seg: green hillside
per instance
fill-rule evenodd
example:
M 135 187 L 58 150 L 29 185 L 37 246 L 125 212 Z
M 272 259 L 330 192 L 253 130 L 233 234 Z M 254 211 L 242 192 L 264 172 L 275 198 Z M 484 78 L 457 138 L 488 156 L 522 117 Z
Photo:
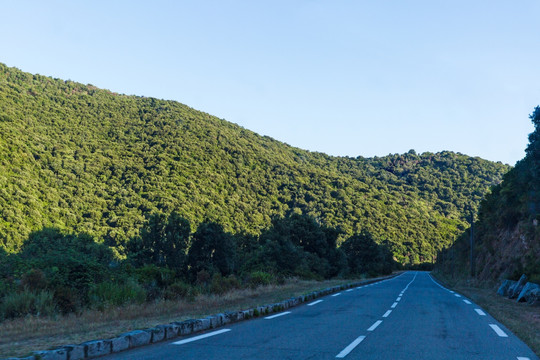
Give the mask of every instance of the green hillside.
M 371 158 L 334 157 L 295 148 L 174 101 L 117 94 L 88 85 L 31 74 L 0 64 L 0 248 L 16 253 L 32 231 L 52 227 L 76 233 L 87 233 L 122 252 L 131 239 L 138 236 L 147 216 L 153 213 L 169 214 L 175 211 L 188 220 L 193 230 L 204 221 L 219 223 L 229 233 L 258 235 L 271 226 L 272 219 L 292 213 L 309 215 L 325 226 L 340 229 L 339 242 L 366 229 L 380 241 L 387 239 L 397 260 L 403 263 L 416 263 L 433 260 L 439 250 L 449 245 L 467 226 L 463 213 L 471 207 L 475 209 L 490 187 L 500 182 L 509 166 L 450 152 L 416 154 L 413 150 L 405 154 Z
M 535 126 L 534 132 L 529 135 L 529 144 L 526 150 L 526 157 L 517 163 L 515 167 L 506 174 L 502 183 L 493 188 L 491 192 L 481 204 L 474 230 L 474 252 L 475 263 L 473 275 L 482 280 L 498 280 L 502 278 L 509 278 L 518 279 L 524 272 L 532 282 L 540 283 L 540 230 L 538 222 L 540 218 L 540 107 L 536 106 L 530 118 Z M 451 248 L 443 252 L 437 264 L 439 270 L 458 278 L 469 277 L 471 272 L 470 259 L 470 232 L 466 231 Z

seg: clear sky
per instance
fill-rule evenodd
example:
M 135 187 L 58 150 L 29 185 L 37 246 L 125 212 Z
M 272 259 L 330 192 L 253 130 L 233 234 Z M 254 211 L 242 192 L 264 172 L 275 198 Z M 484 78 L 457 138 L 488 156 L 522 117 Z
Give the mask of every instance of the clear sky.
M 0 0 L 0 62 L 29 72 L 91 84 L 117 92 L 175 100 L 300 148 L 342 156 L 382 156 L 414 149 L 418 152 L 449 150 L 513 165 L 523 157 L 528 134 L 534 130 L 528 116 L 540 101 L 540 0 L 497 1 L 453 0 L 372 0 L 272 0 L 114 1 L 53 1 Z

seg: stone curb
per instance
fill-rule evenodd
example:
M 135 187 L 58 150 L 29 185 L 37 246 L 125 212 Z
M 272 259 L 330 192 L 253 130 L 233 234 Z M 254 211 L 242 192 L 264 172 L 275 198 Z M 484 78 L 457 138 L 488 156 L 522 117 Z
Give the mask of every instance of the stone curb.
M 127 350 L 134 348 L 200 332 L 220 327 L 227 324 L 258 317 L 285 310 L 320 297 L 351 288 L 377 282 L 395 277 L 400 274 L 394 274 L 389 276 L 376 278 L 364 281 L 328 288 L 285 300 L 278 303 L 260 306 L 251 309 L 224 313 L 213 315 L 200 319 L 194 319 L 162 325 L 142 330 L 136 330 L 122 334 L 117 337 L 109 339 L 88 341 L 77 345 L 68 345 L 49 350 L 33 352 L 30 356 L 19 358 L 13 357 L 0 360 L 77 360 L 90 359 Z

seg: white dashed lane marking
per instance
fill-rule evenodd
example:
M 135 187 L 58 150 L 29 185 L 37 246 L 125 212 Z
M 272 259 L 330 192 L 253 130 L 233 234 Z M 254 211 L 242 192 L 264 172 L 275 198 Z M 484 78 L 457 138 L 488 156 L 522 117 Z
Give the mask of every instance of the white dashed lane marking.
M 398 304 L 397 302 L 394 302 L 391 307 L 392 309 L 396 307 Z
M 393 310 L 389 310 L 381 317 L 385 318 L 389 316 L 392 311 Z
M 336 356 L 336 358 L 343 358 L 347 356 L 353 349 L 365 339 L 365 336 L 360 336 L 356 339 L 349 345 Z
M 206 338 L 224 333 L 230 331 L 230 329 L 221 329 L 223 330 L 216 331 L 198 336 L 182 340 L 175 342 L 172 344 L 179 345 L 180 345 L 199 340 Z
M 341 293 L 337 293 L 330 296 L 335 297 L 341 295 Z
M 319 300 L 312 302 L 306 305 L 308 306 L 312 306 L 317 304 L 321 302 L 323 302 L 323 300 Z
M 485 314 L 481 309 L 474 309 L 478 314 L 482 316 L 486 316 L 486 312 Z
M 278 314 L 270 316 L 263 318 L 268 320 L 272 319 L 286 315 L 292 313 L 290 312 L 283 312 Z
M 495 324 L 489 324 L 489 325 L 495 332 L 498 336 L 503 337 L 508 337 L 508 336 L 500 327 Z
M 471 302 L 467 300 L 463 300 L 466 304 L 471 305 L 472 303 Z
M 374 331 L 382 322 L 382 320 L 379 320 L 375 322 L 371 327 L 366 330 L 368 331 Z

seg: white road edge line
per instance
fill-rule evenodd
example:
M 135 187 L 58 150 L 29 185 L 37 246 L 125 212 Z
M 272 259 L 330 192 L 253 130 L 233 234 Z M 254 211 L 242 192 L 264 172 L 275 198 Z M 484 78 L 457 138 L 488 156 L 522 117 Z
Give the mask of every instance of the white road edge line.
M 472 303 L 471 302 L 467 300 L 463 300 L 466 304 L 471 305 Z
M 495 331 L 498 336 L 503 337 L 508 337 L 508 335 L 499 327 L 495 324 L 489 324 L 490 327 Z
M 323 300 L 319 300 L 312 302 L 306 305 L 308 306 L 312 306 L 321 302 L 323 302 Z
M 390 310 L 386 311 L 386 313 L 381 317 L 385 318 L 389 316 L 392 311 L 393 310 Z
M 267 320 L 275 318 L 286 315 L 292 313 L 289 311 L 285 312 L 283 312 L 278 314 L 266 317 L 263 319 L 267 319 Z
M 343 358 L 347 356 L 353 349 L 365 339 L 365 336 L 360 336 L 356 339 L 349 345 L 339 353 L 336 357 L 337 358 Z
M 341 295 L 341 293 L 337 293 L 330 296 L 335 297 Z
M 230 331 L 232 329 L 223 329 L 221 330 L 220 330 L 205 334 L 190 338 L 178 341 L 173 343 L 173 344 L 178 345 L 180 345 L 199 340 L 217 335 Z
M 482 316 L 486 316 L 486 313 L 484 312 L 480 309 L 474 309 L 478 314 Z
M 397 302 L 394 302 L 391 307 L 392 309 L 396 307 L 398 304 Z
M 379 320 L 375 322 L 371 327 L 366 330 L 368 331 L 374 331 L 382 322 L 382 320 Z

